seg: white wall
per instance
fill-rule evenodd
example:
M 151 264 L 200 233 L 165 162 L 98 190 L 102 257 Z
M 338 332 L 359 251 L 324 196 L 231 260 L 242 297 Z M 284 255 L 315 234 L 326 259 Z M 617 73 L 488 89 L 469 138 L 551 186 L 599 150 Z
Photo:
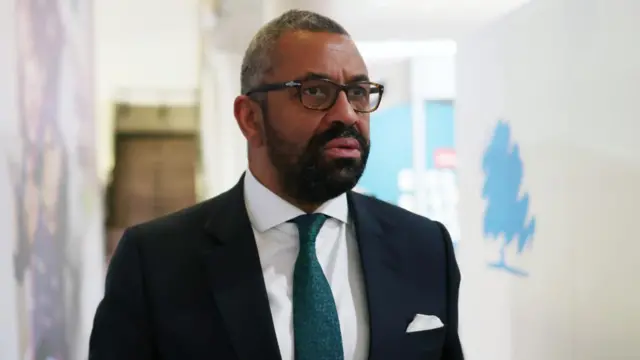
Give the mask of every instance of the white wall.
M 208 54 L 208 60 L 202 72 L 202 89 L 200 107 L 201 144 L 204 175 L 203 197 L 211 197 L 217 195 L 233 186 L 247 167 L 247 149 L 245 139 L 240 131 L 233 114 L 233 104 L 235 97 L 240 94 L 240 74 L 241 56 L 222 52 L 212 47 Z
M 195 93 L 198 87 L 200 58 L 199 17 L 199 0 L 95 0 L 96 61 L 97 67 L 98 102 L 100 162 L 101 175 L 104 179 L 113 164 L 112 146 L 113 136 L 113 103 L 117 100 L 137 99 L 149 103 L 193 103 L 197 101 Z
M 378 110 L 382 111 L 386 109 L 410 103 L 410 87 L 412 70 L 410 57 L 400 57 L 399 58 L 381 59 L 371 58 L 365 59 L 371 80 L 384 83 L 385 91 L 382 101 Z
M 406 76 L 399 74 L 406 85 L 413 84 L 409 86 L 415 90 L 415 94 L 424 99 L 451 99 L 455 97 L 455 57 L 457 45 L 453 39 L 441 39 L 439 40 L 417 41 L 357 41 L 358 49 L 366 61 L 371 75 L 377 77 L 377 71 L 389 71 L 384 68 L 400 61 L 406 62 Z M 393 91 L 401 90 L 397 88 Z
M 637 206 L 640 201 L 640 154 L 637 139 L 640 128 L 637 115 L 640 51 L 637 45 L 639 2 L 628 0 L 539 0 L 497 22 L 458 47 L 457 130 L 461 200 L 462 239 L 458 251 L 464 277 L 461 296 L 461 329 L 468 360 L 521 360 L 607 360 L 640 358 L 637 342 L 640 337 L 640 273 L 637 269 L 640 237 L 637 233 Z M 529 194 L 528 216 L 536 218 L 536 229 L 531 244 L 519 255 L 514 245 L 507 248 L 506 257 L 510 264 L 528 272 L 526 278 L 490 268 L 486 264 L 498 258 L 501 244 L 482 232 L 486 203 L 499 204 L 499 194 L 514 202 L 516 194 L 508 195 L 508 185 L 518 174 L 507 170 L 501 177 L 503 189 L 488 200 L 482 197 L 484 185 L 483 156 L 499 119 L 504 119 L 511 127 L 512 142 L 518 143 L 524 171 L 520 195 Z M 515 204 L 506 204 L 501 213 L 506 220 L 518 211 Z
M 328 0 L 235 0 L 224 1 L 226 10 L 221 21 L 223 28 L 218 43 L 225 50 L 239 52 L 243 50 L 244 43 L 248 41 L 264 19 L 271 19 L 286 9 L 297 8 L 315 11 L 331 17 L 340 22 L 358 41 L 386 41 L 409 40 L 419 41 L 454 38 L 460 39 L 468 35 L 479 27 L 520 6 L 530 0 L 493 0 L 483 1 L 461 0 L 433 0 L 427 1 L 405 0 L 400 1 L 382 0 L 352 0 L 348 1 Z

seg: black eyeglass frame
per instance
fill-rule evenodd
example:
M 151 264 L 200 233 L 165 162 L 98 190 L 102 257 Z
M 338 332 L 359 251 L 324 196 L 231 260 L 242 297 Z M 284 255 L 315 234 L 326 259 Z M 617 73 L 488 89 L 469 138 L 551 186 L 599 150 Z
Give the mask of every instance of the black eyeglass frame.
M 321 81 L 329 83 L 335 86 L 339 89 L 336 96 L 330 104 L 322 108 L 314 108 L 306 106 L 303 101 L 301 89 L 305 82 L 310 80 L 295 80 L 278 83 L 265 84 L 248 91 L 243 95 L 250 96 L 257 93 L 263 93 L 273 91 L 278 91 L 288 89 L 296 89 L 297 91 L 298 99 L 305 108 L 312 110 L 325 111 L 331 108 L 335 105 L 340 93 L 344 91 L 346 95 L 348 90 L 359 84 L 367 84 L 375 86 L 379 91 L 379 96 L 376 106 L 367 111 L 359 110 L 352 106 L 353 110 L 359 113 L 371 113 L 377 110 L 380 106 L 384 90 L 384 85 L 369 81 L 358 81 L 346 84 L 339 84 L 328 79 L 311 79 L 315 81 Z

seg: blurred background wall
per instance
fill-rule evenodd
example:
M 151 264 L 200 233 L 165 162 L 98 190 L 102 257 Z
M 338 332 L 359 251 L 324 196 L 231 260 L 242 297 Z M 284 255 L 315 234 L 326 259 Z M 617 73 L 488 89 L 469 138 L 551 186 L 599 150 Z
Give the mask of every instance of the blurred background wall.
M 124 228 L 216 195 L 232 186 L 246 168 L 246 146 L 232 115 L 232 101 L 239 92 L 239 72 L 242 55 L 252 35 L 263 23 L 293 7 L 314 10 L 337 19 L 351 32 L 369 66 L 371 78 L 386 85 L 382 107 L 372 115 L 372 154 L 358 190 L 445 223 L 451 232 L 463 274 L 460 327 L 468 360 L 583 360 L 640 359 L 633 341 L 640 337 L 637 283 L 638 273 L 633 266 L 639 243 L 634 231 L 634 205 L 640 201 L 640 152 L 635 144 L 639 51 L 632 45 L 639 28 L 633 16 L 640 10 L 633 0 L 436 0 L 430 1 L 338 0 L 0 0 L 0 194 L 5 203 L 0 218 L 5 234 L 0 240 L 0 359 L 85 359 L 93 312 L 102 295 L 104 269 Z
M 634 1 L 562 0 L 538 0 L 493 23 L 460 44 L 457 65 L 456 131 L 459 158 L 461 242 L 457 252 L 465 279 L 461 294 L 461 322 L 467 352 L 472 359 L 569 359 L 592 360 L 640 358 L 637 340 L 640 336 L 640 294 L 638 287 L 637 255 L 640 249 L 635 208 L 640 200 L 640 147 L 637 141 L 639 127 L 636 95 L 640 87 L 640 50 L 633 44 L 640 29 L 635 15 L 640 11 L 640 3 Z
M 1 42 L 0 127 L 2 154 L 0 158 L 0 189 L 2 201 L 2 226 L 0 285 L 1 291 L 0 351 L 3 359 L 82 359 L 94 309 L 101 296 L 104 263 L 103 246 L 104 221 L 103 206 L 103 190 L 98 178 L 95 109 L 94 11 L 92 2 L 20 0 L 0 2 Z

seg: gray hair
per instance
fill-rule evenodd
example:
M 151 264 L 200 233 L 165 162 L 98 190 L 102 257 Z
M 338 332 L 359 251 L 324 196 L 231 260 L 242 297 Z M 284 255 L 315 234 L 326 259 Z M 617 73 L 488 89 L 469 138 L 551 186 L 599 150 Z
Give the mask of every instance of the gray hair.
M 262 84 L 263 78 L 268 72 L 272 70 L 272 62 L 273 52 L 281 36 L 288 32 L 303 31 L 332 33 L 344 35 L 349 35 L 347 31 L 339 24 L 335 21 L 327 17 L 314 12 L 301 10 L 289 10 L 280 16 L 272 20 L 262 27 L 253 38 L 248 47 L 244 55 L 241 70 L 241 93 L 244 94 L 254 88 Z

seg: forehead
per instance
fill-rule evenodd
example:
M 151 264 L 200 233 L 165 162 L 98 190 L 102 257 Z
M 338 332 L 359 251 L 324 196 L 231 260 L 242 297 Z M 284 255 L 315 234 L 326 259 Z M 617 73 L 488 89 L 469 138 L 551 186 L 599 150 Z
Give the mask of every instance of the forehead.
M 272 75 L 275 81 L 286 81 L 298 78 L 310 73 L 327 74 L 332 80 L 343 83 L 348 82 L 353 78 L 368 75 L 366 65 L 355 44 L 350 37 L 344 35 L 320 32 L 298 31 L 286 33 L 279 39 L 275 49 Z

